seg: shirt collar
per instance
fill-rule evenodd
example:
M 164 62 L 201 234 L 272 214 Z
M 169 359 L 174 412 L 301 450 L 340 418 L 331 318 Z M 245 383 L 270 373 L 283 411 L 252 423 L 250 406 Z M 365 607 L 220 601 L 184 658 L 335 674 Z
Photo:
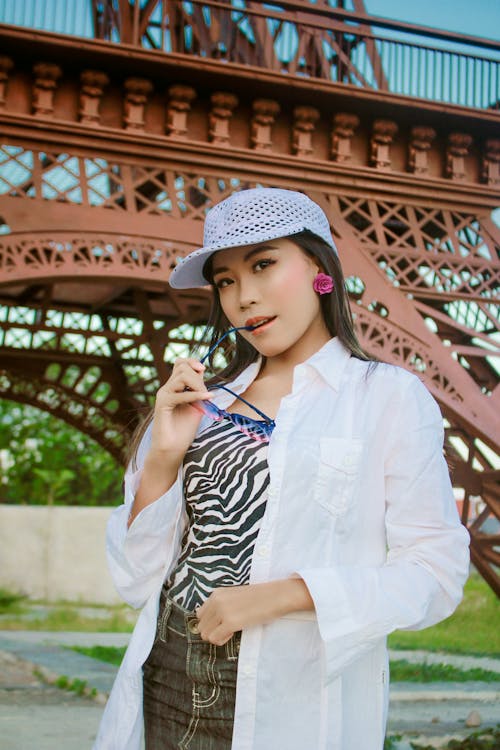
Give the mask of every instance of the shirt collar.
M 333 337 L 308 359 L 294 368 L 294 382 L 304 374 L 306 378 L 309 368 L 314 368 L 330 387 L 337 391 L 339 390 L 341 379 L 348 361 L 351 356 L 350 352 L 337 337 Z M 239 394 L 244 392 L 250 385 L 256 377 L 261 367 L 262 357 L 259 356 L 257 360 L 242 371 L 238 377 L 227 386 Z M 226 400 L 223 395 L 228 396 L 228 401 L 232 400 L 231 395 L 221 391 L 221 400 Z
M 294 381 L 303 372 L 312 367 L 332 389 L 338 391 L 347 364 L 351 356 L 350 352 L 342 343 L 338 337 L 334 337 L 328 341 L 306 361 L 296 366 L 294 373 Z

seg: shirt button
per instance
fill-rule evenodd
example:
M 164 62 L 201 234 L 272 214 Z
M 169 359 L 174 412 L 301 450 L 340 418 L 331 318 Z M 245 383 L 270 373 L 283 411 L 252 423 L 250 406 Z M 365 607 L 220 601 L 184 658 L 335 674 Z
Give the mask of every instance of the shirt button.
M 188 627 L 189 631 L 193 634 L 199 634 L 199 627 L 198 620 L 194 619 L 192 619 L 188 621 Z
M 249 664 L 245 664 L 243 667 L 243 673 L 248 676 L 250 676 L 251 675 L 253 671 L 251 665 Z
M 263 545 L 259 547 L 258 552 L 261 557 L 268 557 L 269 553 L 269 548 L 265 545 Z
M 347 467 L 353 466 L 355 463 L 355 457 L 353 454 L 349 454 L 344 457 L 343 461 L 343 465 Z

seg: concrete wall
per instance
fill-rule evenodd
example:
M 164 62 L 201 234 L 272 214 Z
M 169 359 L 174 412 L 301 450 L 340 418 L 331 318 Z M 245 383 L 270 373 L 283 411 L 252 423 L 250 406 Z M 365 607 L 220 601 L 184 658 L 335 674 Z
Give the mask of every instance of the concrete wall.
M 108 507 L 77 507 L 0 505 L 0 587 L 32 597 L 50 601 L 63 600 L 93 603 L 113 604 L 121 602 L 114 588 L 107 566 L 105 551 L 105 526 L 112 509 Z

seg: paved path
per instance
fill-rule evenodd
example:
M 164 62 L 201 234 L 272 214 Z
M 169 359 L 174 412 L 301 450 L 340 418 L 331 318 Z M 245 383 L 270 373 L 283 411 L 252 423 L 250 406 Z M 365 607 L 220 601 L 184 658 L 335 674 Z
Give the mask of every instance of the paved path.
M 83 697 L 47 684 L 34 674 L 33 668 L 34 663 L 20 659 L 8 651 L 0 651 L 0 747 L 5 750 L 90 750 L 97 728 L 103 707 L 91 699 Z
M 90 750 L 102 713 L 104 700 L 111 687 L 116 671 L 116 667 L 69 650 L 63 646 L 126 645 L 130 635 L 110 633 L 62 633 L 27 631 L 0 631 L 0 750 Z M 500 723 L 500 683 L 395 683 L 391 685 L 391 700 L 388 734 L 404 734 L 404 739 L 398 744 L 398 750 L 410 750 L 410 740 L 425 745 L 443 743 L 450 737 L 466 736 L 465 720 L 472 710 L 479 711 L 483 727 Z M 500 673 L 500 660 L 412 652 L 391 652 L 391 659 L 450 663 L 466 669 L 478 666 Z M 97 698 L 92 699 L 55 687 L 49 683 L 61 675 L 86 681 L 87 685 L 97 690 Z

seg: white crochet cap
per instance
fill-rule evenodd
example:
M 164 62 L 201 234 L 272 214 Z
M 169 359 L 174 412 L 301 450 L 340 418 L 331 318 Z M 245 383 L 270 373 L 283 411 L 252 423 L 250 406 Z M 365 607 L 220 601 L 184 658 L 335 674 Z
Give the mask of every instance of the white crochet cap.
M 322 239 L 337 253 L 331 234 L 328 220 L 322 209 L 305 194 L 290 190 L 274 188 L 254 188 L 236 192 L 213 207 L 207 214 L 204 227 L 204 246 L 194 251 L 180 261 L 170 275 L 169 283 L 174 288 L 192 288 L 204 286 L 210 283 L 203 274 L 203 267 L 209 257 L 218 250 L 254 244 L 295 234 L 307 229 Z

